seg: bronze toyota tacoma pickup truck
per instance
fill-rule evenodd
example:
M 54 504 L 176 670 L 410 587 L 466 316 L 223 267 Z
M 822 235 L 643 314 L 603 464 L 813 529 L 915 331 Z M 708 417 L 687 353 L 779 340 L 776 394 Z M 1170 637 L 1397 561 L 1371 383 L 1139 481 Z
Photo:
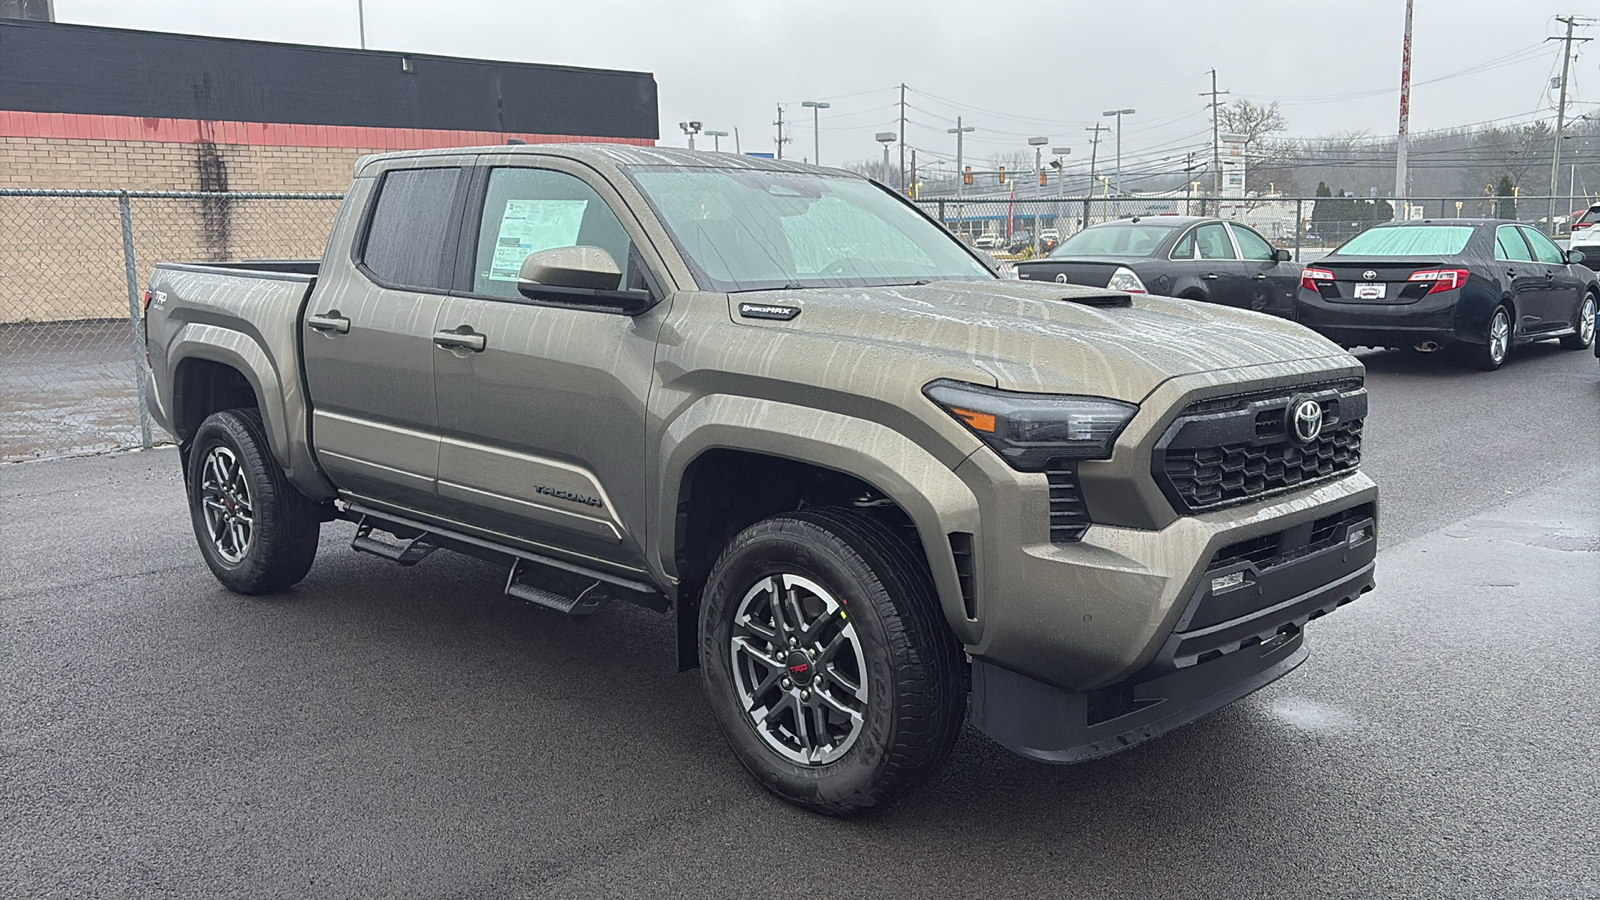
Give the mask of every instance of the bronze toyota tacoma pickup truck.
M 310 569 L 322 521 L 353 521 L 353 547 L 410 566 L 440 547 L 507 564 L 507 594 L 576 617 L 610 600 L 630 600 L 676 616 L 680 664 L 701 667 L 708 703 L 736 756 L 768 789 L 801 806 L 840 815 L 876 804 L 925 780 L 946 758 L 966 718 L 1001 744 L 1034 759 L 1068 762 L 1106 756 L 1190 721 L 1281 676 L 1303 661 L 1302 627 L 1373 587 L 1377 488 L 1358 468 L 1366 401 L 1361 363 L 1300 325 L 1252 313 L 1172 299 L 1008 280 L 902 198 L 866 179 L 814 167 L 720 154 L 605 146 L 524 146 L 379 155 L 361 160 L 320 263 L 156 266 L 144 325 L 161 422 L 179 441 L 196 536 L 207 564 L 226 587 L 243 594 L 286 590 Z

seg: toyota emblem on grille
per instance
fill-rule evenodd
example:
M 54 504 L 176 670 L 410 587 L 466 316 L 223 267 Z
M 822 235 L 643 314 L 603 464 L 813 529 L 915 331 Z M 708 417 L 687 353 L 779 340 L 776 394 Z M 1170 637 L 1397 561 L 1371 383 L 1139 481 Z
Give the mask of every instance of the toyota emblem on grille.
M 1377 273 L 1373 270 L 1367 270 L 1363 272 L 1363 279 L 1369 282 L 1375 281 L 1377 277 Z
M 1067 283 L 1067 277 L 1065 273 L 1060 273 L 1055 278 L 1056 283 Z
M 1319 402 L 1311 398 L 1291 402 L 1290 409 L 1292 419 L 1290 423 L 1290 433 L 1301 443 L 1309 444 L 1320 436 L 1323 423 L 1323 412 Z

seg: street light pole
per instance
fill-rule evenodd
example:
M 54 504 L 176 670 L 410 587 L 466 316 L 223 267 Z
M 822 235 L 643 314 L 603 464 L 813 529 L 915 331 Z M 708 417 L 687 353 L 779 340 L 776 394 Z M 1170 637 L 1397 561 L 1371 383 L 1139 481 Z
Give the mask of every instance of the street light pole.
M 1116 167 L 1115 184 L 1116 192 L 1120 197 L 1122 193 L 1120 178 L 1121 154 L 1121 120 L 1123 115 L 1135 114 L 1136 110 L 1129 108 L 1103 112 L 1103 117 L 1116 117 Z
M 897 132 L 880 132 L 875 134 L 875 139 L 883 145 L 884 155 L 882 173 L 882 182 L 888 185 L 890 178 L 890 146 L 897 138 Z
M 820 165 L 819 111 L 830 107 L 830 102 L 808 101 L 802 101 L 802 108 L 813 108 L 814 120 L 814 150 L 813 163 Z
M 364 22 L 364 0 L 357 0 L 358 6 L 358 24 L 360 40 L 360 48 L 366 50 Z
M 714 151 L 720 152 L 720 137 L 725 136 L 729 136 L 729 133 L 725 131 L 714 131 L 709 130 L 702 132 L 707 136 L 712 136 L 714 140 Z
M 688 141 L 688 149 L 695 150 L 694 136 L 702 130 L 702 123 L 699 121 L 689 121 L 687 122 L 680 122 L 680 128 L 687 137 Z
M 1058 200 L 1064 199 L 1065 173 L 1065 162 L 1064 157 L 1071 154 L 1072 147 L 1052 147 L 1052 153 L 1056 156 L 1055 167 L 1058 171 Z
M 965 170 L 963 166 L 963 134 L 975 131 L 975 127 L 969 126 L 963 127 L 962 118 L 958 115 L 955 129 L 947 129 L 947 133 L 956 135 L 956 173 L 958 178 L 957 187 L 958 200 L 964 195 Z

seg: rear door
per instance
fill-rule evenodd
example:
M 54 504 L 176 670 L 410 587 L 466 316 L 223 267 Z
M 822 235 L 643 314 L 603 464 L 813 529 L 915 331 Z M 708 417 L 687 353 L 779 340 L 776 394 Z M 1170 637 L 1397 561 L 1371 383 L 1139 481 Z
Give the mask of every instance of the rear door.
M 1235 239 L 1242 265 L 1249 280 L 1246 286 L 1250 309 L 1282 315 L 1290 315 L 1299 281 L 1299 267 L 1277 261 L 1275 248 L 1263 237 L 1249 227 L 1231 222 L 1229 226 Z
M 1225 225 L 1219 221 L 1199 225 L 1194 232 L 1197 261 L 1194 265 L 1211 302 L 1246 309 L 1251 308 L 1252 294 L 1251 274 L 1239 259 L 1232 239 Z
M 1572 324 L 1576 318 L 1577 308 L 1586 285 L 1571 269 L 1562 250 L 1544 234 L 1528 226 L 1519 226 L 1531 249 L 1536 263 L 1544 273 L 1545 278 L 1539 311 L 1541 329 L 1558 329 Z
M 474 180 L 472 210 L 462 230 L 458 283 L 438 322 L 439 332 L 481 337 L 481 348 L 432 347 L 440 426 L 439 493 L 451 516 L 541 547 L 633 569 L 643 569 L 645 411 L 657 337 L 668 302 L 636 316 L 529 301 L 517 291 L 517 275 L 524 257 L 539 249 L 580 245 L 604 248 L 623 270 L 623 287 L 640 287 L 660 293 L 638 247 L 648 242 L 611 187 L 583 165 L 550 158 L 484 157 L 502 164 L 481 169 Z
M 418 510 L 436 507 L 435 484 L 439 443 L 433 379 L 435 321 L 444 302 L 443 291 L 453 273 L 455 241 L 468 157 L 429 159 L 426 167 L 388 170 L 372 183 L 354 188 L 371 191 L 353 245 L 352 259 L 327 265 L 307 307 L 303 338 L 305 374 L 313 410 L 312 429 L 318 460 L 337 487 L 377 500 Z
M 1518 334 L 1527 329 L 1537 329 L 1542 318 L 1539 310 L 1545 299 L 1546 278 L 1543 269 L 1534 258 L 1532 250 L 1522 236 L 1522 229 L 1513 225 L 1501 225 L 1496 228 L 1495 258 L 1503 267 L 1512 292 L 1520 321 L 1514 325 Z

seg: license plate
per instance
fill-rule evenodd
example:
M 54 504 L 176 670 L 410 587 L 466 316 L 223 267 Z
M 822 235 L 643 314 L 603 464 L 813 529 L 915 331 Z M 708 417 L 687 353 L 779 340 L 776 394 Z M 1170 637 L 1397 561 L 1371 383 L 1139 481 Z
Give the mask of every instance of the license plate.
M 1357 284 L 1354 288 L 1354 295 L 1355 299 L 1384 299 L 1386 291 L 1386 284 Z

